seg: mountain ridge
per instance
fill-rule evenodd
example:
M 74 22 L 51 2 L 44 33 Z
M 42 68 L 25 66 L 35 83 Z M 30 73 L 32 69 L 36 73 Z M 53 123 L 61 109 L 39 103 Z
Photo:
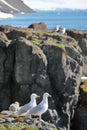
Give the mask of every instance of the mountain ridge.
M 35 11 L 28 6 L 21 0 L 12 0 L 14 1 L 10 0 L 0 0 L 0 12 L 9 13 L 13 14 L 16 13 L 34 13 Z

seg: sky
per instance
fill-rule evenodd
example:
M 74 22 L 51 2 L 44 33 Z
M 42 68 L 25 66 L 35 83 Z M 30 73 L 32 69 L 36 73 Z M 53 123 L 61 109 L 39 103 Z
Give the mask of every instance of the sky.
M 48 10 L 52 10 L 50 9 L 55 10 L 57 8 L 64 8 L 79 9 L 87 9 L 87 0 L 23 0 L 25 3 L 29 5 L 29 7 L 33 8 L 34 9 Z

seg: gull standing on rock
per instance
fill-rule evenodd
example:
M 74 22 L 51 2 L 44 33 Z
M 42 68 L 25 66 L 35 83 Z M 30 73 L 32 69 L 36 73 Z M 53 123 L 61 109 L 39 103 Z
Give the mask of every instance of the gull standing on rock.
M 61 28 L 61 30 L 57 33 L 61 34 L 64 34 L 66 32 L 66 28 Z
M 50 94 L 46 92 L 46 93 L 43 94 L 43 99 L 42 100 L 38 105 L 27 112 L 22 115 L 27 117 L 31 115 L 35 115 L 39 116 L 40 121 L 41 119 L 41 115 L 47 111 L 48 109 L 48 97 L 52 97 L 51 96 Z
M 38 94 L 32 93 L 31 96 L 31 101 L 23 106 L 21 106 L 19 110 L 18 110 L 16 114 L 19 115 L 23 114 L 24 113 L 25 113 L 30 110 L 34 107 L 37 106 L 36 99 L 37 98 L 41 96 L 36 95 Z
M 59 31 L 59 26 L 57 24 L 56 29 L 55 31 L 57 31 L 55 32 Z

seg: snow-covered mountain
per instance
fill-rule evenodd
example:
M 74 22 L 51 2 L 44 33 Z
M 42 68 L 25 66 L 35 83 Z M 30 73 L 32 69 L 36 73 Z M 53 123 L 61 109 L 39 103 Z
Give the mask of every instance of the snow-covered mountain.
M 0 0 L 0 12 L 5 13 L 13 14 L 16 13 L 33 13 L 34 12 L 30 7 L 25 4 L 24 3 L 22 0 Z

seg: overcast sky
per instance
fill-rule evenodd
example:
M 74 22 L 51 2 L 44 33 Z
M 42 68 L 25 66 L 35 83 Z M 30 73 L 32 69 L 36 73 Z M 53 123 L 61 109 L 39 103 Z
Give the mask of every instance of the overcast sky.
M 36 9 L 45 9 L 46 10 L 58 8 L 66 8 L 81 9 L 87 9 L 87 0 L 23 0 L 24 2 L 28 4 L 31 8 Z

